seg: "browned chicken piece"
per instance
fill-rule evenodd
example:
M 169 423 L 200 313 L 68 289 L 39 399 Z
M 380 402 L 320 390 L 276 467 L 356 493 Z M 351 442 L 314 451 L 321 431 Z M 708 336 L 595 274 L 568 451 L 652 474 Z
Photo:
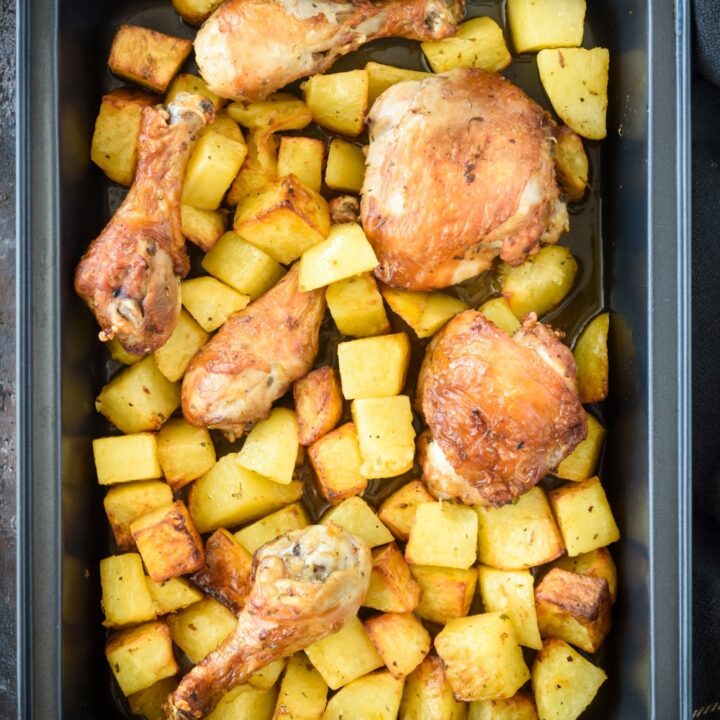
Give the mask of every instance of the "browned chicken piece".
M 332 199 L 328 202 L 331 221 L 331 224 L 343 224 L 352 222 L 359 223 L 359 201 L 355 196 L 349 195 L 341 195 Z
M 325 71 L 341 56 L 374 39 L 385 37 L 402 37 L 418 40 L 442 39 L 453 35 L 464 12 L 464 0 L 228 0 L 211 16 L 198 33 L 195 42 L 196 59 L 202 76 L 213 91 L 224 97 L 240 100 L 260 100 L 284 86 L 300 78 Z
M 435 496 L 457 498 L 468 504 L 502 506 L 530 489 L 547 473 L 552 470 L 587 436 L 586 416 L 577 394 L 575 363 L 571 352 L 557 337 L 551 328 L 538 322 L 534 314 L 530 314 L 512 338 L 476 311 L 468 310 L 454 317 L 431 342 L 421 368 L 418 384 L 418 400 L 431 434 L 420 441 L 421 461 L 427 486 Z
M 502 76 L 476 69 L 459 69 L 417 81 L 399 83 L 385 91 L 374 104 L 369 117 L 370 138 L 361 207 L 362 223 L 380 262 L 375 275 L 390 286 L 421 290 L 447 287 L 486 271 L 497 254 L 512 265 L 520 264 L 543 243 L 553 243 L 568 226 L 567 206 L 560 200 L 554 166 L 554 123 L 543 109 Z
M 180 310 L 180 278 L 187 274 L 188 262 L 181 227 L 180 206 L 187 161 L 199 132 L 214 116 L 214 106 L 203 96 L 180 93 L 168 107 L 147 107 L 143 109 L 136 177 L 124 201 L 100 235 L 92 243 L 76 268 L 75 289 L 93 311 L 101 328 L 100 339 L 106 341 L 116 338 L 128 353 L 144 355 L 162 346 L 173 332 Z
M 316 525 L 287 533 L 257 550 L 253 560 L 254 579 L 251 593 L 239 616 L 235 632 L 184 677 L 168 701 L 168 717 L 177 720 L 199 719 L 209 713 L 224 694 L 247 679 L 253 673 L 273 661 L 288 656 L 337 631 L 357 612 L 367 592 L 371 571 L 371 555 L 367 547 L 353 536 L 332 523 L 327 526 Z
M 265 418 L 269 415 L 272 403 L 286 392 L 292 383 L 310 370 L 318 350 L 319 328 L 324 315 L 325 303 L 323 290 L 300 292 L 298 280 L 299 271 L 296 264 L 277 285 L 240 312 L 232 316 L 219 331 L 192 360 L 186 372 L 182 387 L 182 408 L 185 418 L 193 424 L 222 430 L 232 439 L 245 433 L 248 424 Z

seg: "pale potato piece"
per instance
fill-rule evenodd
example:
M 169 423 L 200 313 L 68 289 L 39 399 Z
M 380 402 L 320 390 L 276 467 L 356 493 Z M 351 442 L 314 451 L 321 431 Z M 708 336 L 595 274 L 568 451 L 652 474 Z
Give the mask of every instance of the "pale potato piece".
M 204 276 L 184 281 L 181 285 L 181 293 L 183 306 L 195 319 L 206 332 L 212 332 L 225 323 L 230 316 L 246 307 L 250 301 L 250 296 L 242 294 L 220 281 L 212 277 Z
M 173 418 L 166 423 L 157 435 L 158 451 L 158 456 L 165 478 L 173 490 L 178 490 L 209 471 L 215 463 L 216 459 L 215 449 L 209 431 L 205 428 L 196 427 L 187 422 L 184 418 Z
M 362 677 L 345 686 L 329 700 L 326 710 L 323 716 L 323 720 L 343 720 L 351 717 L 355 720 L 396 720 L 403 690 L 403 680 L 395 679 L 390 673 L 382 671 Z
M 406 81 L 421 81 L 430 75 L 429 73 L 390 66 L 374 62 L 368 62 L 365 67 L 368 75 L 369 87 L 369 92 L 368 103 L 370 108 L 377 98 L 387 89 L 393 85 Z
M 309 523 L 309 518 L 303 506 L 296 502 L 268 515 L 235 533 L 235 537 L 250 553 L 254 553 L 258 548 L 285 533 L 307 527 Z
M 274 688 L 267 690 L 255 688 L 248 683 L 236 687 L 224 695 L 213 711 L 207 716 L 206 720 L 271 720 L 277 697 L 277 690 Z
M 232 102 L 227 109 L 229 116 L 250 130 L 259 130 L 268 134 L 283 131 L 304 129 L 312 120 L 312 115 L 304 102 L 290 93 L 281 92 L 272 94 L 263 100 L 250 102 Z
M 561 478 L 576 481 L 581 481 L 589 478 L 594 475 L 603 445 L 605 434 L 605 428 L 592 415 L 586 413 L 588 429 L 586 438 L 561 462 L 553 474 Z
M 325 184 L 332 189 L 346 192 L 359 193 L 362 189 L 365 173 L 365 156 L 361 147 L 336 137 L 329 143 L 328 158 L 325 174 Z
M 571 201 L 577 202 L 582 199 L 588 184 L 589 168 L 589 162 L 581 138 L 564 125 L 558 130 L 555 151 L 555 164 L 557 180 L 561 188 Z
M 124 350 L 117 337 L 116 337 L 111 340 L 106 342 L 106 347 L 112 359 L 125 365 L 131 365 L 135 364 L 141 360 L 143 356 L 131 354 Z
M 399 720 L 465 720 L 467 713 L 467 704 L 457 701 L 444 673 L 442 662 L 437 656 L 430 654 L 406 680 L 399 716 Z
M 181 310 L 175 329 L 164 345 L 154 352 L 154 357 L 159 370 L 166 378 L 172 382 L 178 381 L 183 377 L 191 359 L 209 339 L 209 335 L 193 318 L 187 311 Z
M 321 720 L 326 706 L 328 688 L 327 684 L 303 652 L 299 652 L 289 659 L 286 670 L 281 683 L 273 720 Z
M 564 556 L 553 562 L 553 567 L 558 567 L 578 574 L 604 578 L 607 582 L 612 604 L 617 599 L 617 569 L 608 548 L 604 547 L 573 557 Z
M 119 627 L 136 624 L 155 619 L 156 613 L 152 598 L 146 584 L 141 557 L 136 552 L 111 556 L 100 561 L 100 578 L 102 590 L 102 606 L 105 617 L 103 624 L 107 627 Z
M 298 379 L 293 385 L 293 396 L 298 423 L 298 437 L 301 445 L 308 446 L 312 444 L 335 428 L 341 417 L 343 408 L 343 399 L 336 371 L 331 366 L 323 366 L 312 371 L 302 378 Z
M 223 0 L 172 0 L 173 9 L 187 22 L 192 25 L 198 26 L 202 24 L 212 13 L 216 9 L 222 4 Z
M 322 524 L 334 523 L 359 538 L 371 548 L 388 543 L 393 541 L 393 537 L 389 530 L 384 526 L 370 506 L 361 497 L 352 497 L 345 500 L 325 514 L 322 519 Z
M 174 642 L 187 655 L 191 662 L 197 664 L 220 645 L 235 629 L 237 622 L 235 615 L 227 608 L 212 598 L 207 597 L 202 600 L 169 617 L 168 621 Z
M 93 439 L 93 453 L 98 481 L 99 485 L 108 485 L 125 482 L 153 479 L 162 477 L 162 471 L 158 458 L 158 447 L 156 435 L 152 433 L 139 433 Z
M 540 50 L 544 48 L 576 47 L 582 45 L 586 5 L 585 0 L 508 0 L 506 10 L 514 47 L 518 53 Z
M 422 661 L 431 649 L 431 637 L 421 622 L 411 613 L 386 613 L 366 620 L 364 624 L 366 631 L 393 677 L 401 679 L 410 674 Z
M 594 318 L 583 330 L 575 345 L 573 352 L 577 367 L 578 392 L 582 403 L 590 403 L 599 402 L 607 398 L 609 381 L 608 336 L 610 319 L 609 313 L 603 313 Z
M 316 123 L 329 130 L 350 136 L 358 136 L 362 131 L 368 106 L 369 82 L 368 73 L 364 70 L 352 70 L 354 71 L 313 76 L 302 84 L 306 102 Z
M 414 522 L 418 505 L 424 503 L 435 502 L 434 498 L 428 493 L 422 481 L 414 480 L 402 487 L 384 501 L 379 509 L 378 514 L 383 522 L 399 540 L 407 541 Z
M 488 320 L 511 336 L 520 327 L 520 323 L 510 307 L 505 297 L 498 297 L 486 301 L 483 305 L 478 308 Z
M 233 207 L 250 195 L 263 191 L 278 179 L 278 138 L 273 134 L 269 134 L 264 130 L 250 131 L 246 140 L 248 154 L 242 167 L 226 195 L 225 204 L 229 207 Z
M 165 105 L 170 104 L 180 92 L 184 92 L 203 96 L 212 102 L 216 110 L 220 111 L 227 101 L 220 97 L 210 90 L 204 80 L 195 74 L 183 73 L 175 77 L 167 91 L 165 98 Z
M 382 298 L 374 278 L 370 273 L 364 273 L 330 284 L 326 290 L 326 300 L 333 319 L 339 332 L 344 335 L 356 337 L 364 337 L 382 334 L 390 331 L 390 325 L 386 313 Z
M 469 704 L 467 720 L 538 720 L 537 710 L 531 693 L 521 690 L 510 698 L 505 699 L 476 701 Z
M 373 563 L 369 587 L 362 605 L 389 613 L 408 613 L 414 610 L 418 605 L 421 593 L 420 587 L 413 577 L 402 553 L 394 542 L 382 547 L 375 548 L 372 552 Z
M 274 686 L 285 668 L 287 662 L 285 658 L 281 658 L 270 663 L 253 674 L 248 680 L 248 684 L 255 688 L 262 690 L 268 690 Z
M 428 292 L 412 291 L 382 286 L 380 291 L 393 312 L 400 316 L 415 332 L 419 338 L 430 337 L 452 318 L 456 314 L 469 308 L 463 301 L 443 292 Z
M 155 683 L 150 687 L 133 694 L 128 697 L 128 704 L 132 713 L 135 715 L 144 717 L 147 720 L 166 720 L 166 714 L 163 707 L 167 699 L 168 695 L 174 692 L 178 684 L 178 678 L 174 677 L 169 677 Z
M 319 193 L 322 186 L 322 171 L 325 154 L 325 145 L 322 140 L 307 137 L 283 136 L 280 140 L 278 156 L 278 176 L 283 177 L 292 174 L 299 178 L 302 182 L 314 191 Z
M 158 584 L 147 575 L 145 578 L 157 615 L 165 615 L 187 607 L 203 599 L 203 593 L 183 578 L 175 577 Z
M 209 251 L 226 231 L 227 215 L 224 211 L 203 210 L 186 205 L 181 205 L 181 219 L 183 236 L 205 252 Z
M 478 575 L 476 568 L 463 569 L 411 565 L 409 569 L 421 589 L 421 599 L 415 611 L 418 616 L 431 622 L 443 625 L 456 618 L 464 617 L 468 614 L 475 592 Z

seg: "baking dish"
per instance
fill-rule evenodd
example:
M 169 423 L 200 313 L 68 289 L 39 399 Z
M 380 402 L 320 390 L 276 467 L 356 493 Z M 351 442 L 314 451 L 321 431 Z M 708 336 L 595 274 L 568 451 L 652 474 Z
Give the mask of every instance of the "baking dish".
M 615 548 L 621 583 L 614 628 L 600 657 L 610 676 L 587 717 L 620 718 L 690 718 L 690 514 L 688 122 L 687 95 L 689 7 L 685 0 L 588 0 L 588 19 L 595 43 L 611 49 L 609 136 L 600 148 L 591 148 L 596 184 L 597 214 L 586 222 L 602 252 L 594 260 L 604 270 L 586 313 L 605 305 L 613 312 L 611 397 L 603 411 L 610 431 L 605 456 L 604 481 L 625 539 Z M 90 442 L 99 432 L 93 402 L 106 370 L 94 322 L 72 290 L 73 268 L 90 239 L 97 235 L 117 198 L 89 161 L 90 138 L 101 94 L 110 80 L 103 65 L 113 30 L 124 20 L 181 33 L 180 23 L 168 28 L 169 2 L 96 3 L 85 0 L 24 0 L 18 7 L 18 366 L 20 394 L 18 420 L 18 667 L 20 718 L 121 718 L 103 655 L 97 562 L 111 547 L 94 472 Z M 502 13 L 500 2 L 474 2 L 484 12 Z M 389 59 L 380 45 L 374 59 Z M 392 57 L 402 62 L 403 43 Z

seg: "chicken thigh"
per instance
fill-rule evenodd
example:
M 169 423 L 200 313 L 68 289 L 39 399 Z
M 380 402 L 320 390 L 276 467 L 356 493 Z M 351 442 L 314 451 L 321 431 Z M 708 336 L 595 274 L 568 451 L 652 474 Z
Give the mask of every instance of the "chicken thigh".
M 214 337 L 200 351 L 191 362 L 186 372 L 182 387 L 182 408 L 185 418 L 193 424 L 222 430 L 231 438 L 242 436 L 248 424 L 265 418 L 269 415 L 272 403 L 286 392 L 295 380 L 305 375 L 311 368 L 318 350 L 319 328 L 324 315 L 325 303 L 323 289 L 302 293 L 299 288 L 297 264 L 278 284 L 242 311 L 231 317 Z
M 184 677 L 168 701 L 168 716 L 176 720 L 192 720 L 204 717 L 227 691 L 246 681 L 251 674 L 275 660 L 286 657 L 339 630 L 358 610 L 367 592 L 371 573 L 371 557 L 368 548 L 360 541 L 334 524 L 312 526 L 287 533 L 257 550 L 253 559 L 254 576 L 251 594 L 239 615 L 235 632 Z
M 402 82 L 386 90 L 374 104 L 369 117 L 370 139 L 361 207 L 362 223 L 380 262 L 375 274 L 388 285 L 422 291 L 450 286 L 477 275 L 488 267 L 497 255 L 512 265 L 520 264 L 543 243 L 553 243 L 568 226 L 567 206 L 560 200 L 554 165 L 554 124 L 545 111 L 502 76 L 476 69 L 459 69 L 417 81 Z
M 124 201 L 100 235 L 92 243 L 76 268 L 75 289 L 93 311 L 101 328 L 100 339 L 106 341 L 116 338 L 127 352 L 140 355 L 154 351 L 165 343 L 173 331 L 180 311 L 180 278 L 187 274 L 188 264 L 181 227 L 180 206 L 187 161 L 200 131 L 214 116 L 214 106 L 202 96 L 180 93 L 167 108 L 149 107 L 143 109 L 137 169 L 133 184 Z
M 464 0 L 228 0 L 211 16 L 198 33 L 195 42 L 196 59 L 202 76 L 212 90 L 221 96 L 241 100 L 260 100 L 298 78 L 325 71 L 339 57 L 374 39 L 394 36 L 420 40 L 440 39 L 453 35 L 464 12 Z
M 576 388 L 576 366 L 571 352 L 556 336 L 550 327 L 538 322 L 531 313 L 512 337 L 489 322 L 481 312 L 469 310 L 454 317 L 429 345 L 418 379 L 418 401 L 431 433 L 420 440 L 420 456 L 425 482 L 436 497 L 455 497 L 468 504 L 499 506 L 508 503 L 531 488 L 547 473 L 553 470 L 587 435 L 587 420 Z

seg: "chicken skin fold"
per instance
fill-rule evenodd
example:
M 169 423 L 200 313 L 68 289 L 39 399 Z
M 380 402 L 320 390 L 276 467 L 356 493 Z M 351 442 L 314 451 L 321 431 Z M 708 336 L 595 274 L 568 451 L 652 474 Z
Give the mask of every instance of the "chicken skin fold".
M 468 504 L 501 506 L 508 503 L 531 488 L 546 474 L 551 471 L 587 436 L 587 420 L 576 388 L 576 367 L 572 354 L 549 327 L 538 322 L 534 314 L 530 314 L 511 338 L 477 311 L 468 310 L 454 317 L 429 345 L 419 375 L 418 400 L 430 432 L 419 440 L 420 459 L 426 484 L 434 496 L 457 498 Z
M 555 125 L 543 109 L 502 76 L 477 69 L 457 69 L 421 80 L 398 83 L 384 92 L 374 104 L 369 116 L 370 138 L 361 207 L 362 224 L 380 262 L 375 274 L 388 285 L 416 290 L 429 290 L 457 284 L 486 270 L 497 255 L 512 265 L 520 264 L 543 243 L 554 243 L 568 227 L 567 206 L 560 200 L 554 165 Z
M 249 598 L 239 615 L 235 632 L 184 677 L 167 703 L 168 717 L 174 720 L 197 720 L 210 712 L 225 693 L 271 662 L 286 657 L 339 630 L 358 610 L 367 592 L 371 573 L 371 555 L 366 545 L 331 522 L 328 526 L 318 525 L 287 533 L 259 548 L 253 558 L 253 585 Z
M 200 130 L 215 117 L 213 105 L 203 97 L 181 92 L 167 108 L 147 107 L 143 109 L 138 162 L 134 182 L 124 201 L 100 235 L 93 241 L 76 269 L 75 289 L 93 311 L 101 328 L 100 339 L 106 341 L 116 338 L 127 352 L 142 356 L 161 347 L 173 332 L 180 310 L 180 278 L 187 274 L 188 263 L 181 226 L 181 199 L 187 163 Z
M 202 76 L 212 90 L 223 97 L 249 101 L 263 99 L 280 88 L 300 78 L 325 71 L 341 56 L 374 39 L 385 37 L 400 37 L 419 40 L 441 39 L 454 35 L 464 12 L 464 0 L 227 0 L 206 22 L 198 33 L 195 42 L 196 59 Z
M 308 373 L 318 352 L 319 332 L 325 309 L 324 291 L 301 292 L 299 288 L 299 272 L 296 264 L 277 285 L 240 312 L 232 316 L 219 331 L 192 360 L 186 372 L 182 387 L 182 408 L 185 418 L 192 424 L 223 430 L 230 438 L 240 437 L 250 423 L 266 418 L 270 412 L 272 403 L 284 394 L 294 381 Z

